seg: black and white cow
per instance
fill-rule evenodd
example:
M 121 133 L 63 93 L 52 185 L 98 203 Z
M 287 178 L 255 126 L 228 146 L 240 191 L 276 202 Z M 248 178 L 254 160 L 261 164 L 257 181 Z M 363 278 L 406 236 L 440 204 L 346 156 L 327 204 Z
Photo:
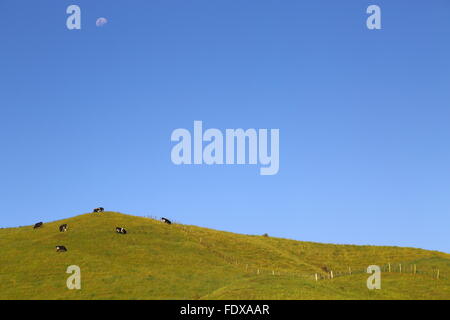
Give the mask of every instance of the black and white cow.
M 33 228 L 35 229 L 39 228 L 43 226 L 43 222 L 39 222 L 35 224 Z
M 67 250 L 68 249 L 64 246 L 60 245 L 61 246 L 56 246 L 56 251 L 59 252 L 66 252 Z
M 64 224 L 60 226 L 59 229 L 60 232 L 65 232 L 69 229 L 68 228 L 67 224 Z
M 171 224 L 173 223 L 168 219 L 163 217 L 160 219 L 165 223 L 170 225 Z
M 116 227 L 116 232 L 120 234 L 127 234 L 127 233 L 126 229 L 125 229 L 121 227 Z
M 99 207 L 97 208 L 96 208 L 92 211 L 95 213 L 104 212 L 104 208 L 103 207 Z

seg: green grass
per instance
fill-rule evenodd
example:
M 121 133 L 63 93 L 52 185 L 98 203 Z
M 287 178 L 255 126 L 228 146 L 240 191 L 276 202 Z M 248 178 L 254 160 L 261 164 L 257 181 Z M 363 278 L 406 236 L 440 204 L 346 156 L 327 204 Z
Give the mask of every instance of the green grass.
M 0 299 L 450 299 L 450 254 L 411 248 L 343 245 L 322 244 L 259 236 L 249 236 L 184 225 L 167 225 L 159 221 L 112 212 L 106 212 L 101 214 L 85 214 L 73 218 L 45 224 L 41 229 L 33 230 L 32 226 L 0 230 Z M 382 272 L 382 290 L 368 290 L 366 286 L 367 275 L 364 270 L 370 265 L 386 266 L 391 263 L 391 272 Z M 81 268 L 82 290 L 68 290 L 66 286 L 67 275 L 66 270 L 69 265 L 77 265 Z M 55 245 L 65 245 L 69 250 L 65 253 L 56 253 Z M 116 226 L 127 228 L 128 235 L 115 234 Z M 68 232 L 60 233 L 57 227 L 66 222 L 70 228 Z M 329 270 L 334 272 L 334 279 L 329 279 Z M 416 265 L 417 274 L 412 273 L 412 265 Z M 440 273 L 440 279 L 435 279 L 438 268 Z M 315 282 L 315 273 L 322 279 Z M 402 274 L 398 271 L 402 263 Z

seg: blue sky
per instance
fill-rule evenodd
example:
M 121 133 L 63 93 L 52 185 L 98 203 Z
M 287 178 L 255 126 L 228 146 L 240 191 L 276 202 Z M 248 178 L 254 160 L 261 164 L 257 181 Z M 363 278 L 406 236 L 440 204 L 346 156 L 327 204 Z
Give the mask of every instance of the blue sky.
M 225 1 L 221 0 L 97 1 L 37 1 L 1 0 L 0 5 L 0 200 L 1 228 L 59 219 L 87 212 L 98 206 L 135 215 L 165 216 L 184 223 L 248 234 L 263 234 L 309 241 L 356 244 L 412 246 L 449 252 L 450 199 L 450 4 L 445 0 L 421 1 L 317 1 L 269 0 Z M 192 129 L 194 120 L 202 120 L 205 128 L 280 128 L 280 172 L 273 176 L 260 176 L 258 166 L 175 166 L 170 159 L 172 130 L 179 128 Z M 69 31 L 66 27 L 66 7 L 72 4 L 80 5 L 82 12 L 82 30 Z M 382 12 L 382 30 L 371 31 L 366 28 L 366 8 L 372 4 L 380 5 Z M 97 17 L 107 17 L 108 24 L 100 28 L 95 25 Z

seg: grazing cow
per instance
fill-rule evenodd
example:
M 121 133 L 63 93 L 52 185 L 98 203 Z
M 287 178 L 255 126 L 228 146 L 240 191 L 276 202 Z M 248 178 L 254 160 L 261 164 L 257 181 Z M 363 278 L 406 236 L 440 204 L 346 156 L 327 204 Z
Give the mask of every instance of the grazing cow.
M 43 226 L 43 222 L 39 222 L 35 224 L 33 228 L 35 229 L 39 228 Z
M 64 246 L 56 246 L 56 251 L 59 252 L 66 252 L 67 250 L 68 249 Z
M 60 232 L 66 232 L 68 228 L 67 224 L 64 224 L 60 226 L 59 229 Z
M 97 207 L 99 208 L 95 208 L 93 211 L 94 213 L 103 212 L 104 210 L 104 208 L 102 207 Z
M 126 229 L 125 229 L 121 227 L 116 227 L 116 232 L 120 234 L 127 234 L 127 233 Z
M 160 219 L 165 223 L 170 225 L 171 224 L 173 223 L 168 219 L 163 217 L 163 218 Z

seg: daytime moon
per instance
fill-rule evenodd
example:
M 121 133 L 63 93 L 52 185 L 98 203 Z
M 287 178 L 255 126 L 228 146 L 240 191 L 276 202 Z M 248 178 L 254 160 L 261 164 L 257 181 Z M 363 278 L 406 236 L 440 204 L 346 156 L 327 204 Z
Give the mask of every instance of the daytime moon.
M 97 27 L 101 27 L 107 24 L 107 22 L 108 22 L 106 18 L 100 17 L 102 18 L 98 18 L 96 21 L 96 25 Z

